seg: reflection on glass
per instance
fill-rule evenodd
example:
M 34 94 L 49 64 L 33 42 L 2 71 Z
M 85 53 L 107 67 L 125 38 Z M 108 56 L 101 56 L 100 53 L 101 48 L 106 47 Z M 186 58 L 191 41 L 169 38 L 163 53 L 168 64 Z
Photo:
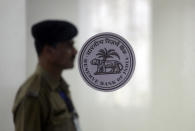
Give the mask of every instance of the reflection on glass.
M 126 86 L 118 90 L 113 92 L 109 92 L 105 93 L 99 92 L 96 93 L 97 97 L 96 98 L 98 103 L 107 106 L 117 106 L 121 108 L 133 107 L 138 108 L 146 108 L 150 103 L 150 74 L 149 76 L 150 70 L 150 64 L 149 66 L 150 60 L 150 4 L 149 0 L 82 0 L 81 7 L 83 3 L 88 3 L 88 5 L 85 5 L 85 8 L 80 8 L 80 24 L 83 25 L 81 32 L 82 36 L 81 37 L 81 41 L 84 41 L 91 36 L 97 33 L 104 32 L 113 32 L 118 34 L 122 36 L 128 40 L 134 49 L 136 57 L 136 68 L 134 74 L 132 78 Z M 88 25 L 85 25 L 87 20 Z

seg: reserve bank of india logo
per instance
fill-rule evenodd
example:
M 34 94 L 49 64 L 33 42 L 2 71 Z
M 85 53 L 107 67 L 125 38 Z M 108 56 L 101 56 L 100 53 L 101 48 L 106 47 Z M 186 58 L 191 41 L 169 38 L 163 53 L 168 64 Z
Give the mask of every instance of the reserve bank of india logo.
M 112 91 L 118 89 L 126 84 L 131 77 L 134 71 L 135 67 L 135 56 L 132 48 L 130 44 L 122 37 L 114 33 L 106 32 L 104 33 L 100 33 L 92 37 L 86 41 L 81 50 L 79 55 L 79 59 L 78 61 L 80 73 L 84 80 L 89 86 L 98 90 L 105 91 Z

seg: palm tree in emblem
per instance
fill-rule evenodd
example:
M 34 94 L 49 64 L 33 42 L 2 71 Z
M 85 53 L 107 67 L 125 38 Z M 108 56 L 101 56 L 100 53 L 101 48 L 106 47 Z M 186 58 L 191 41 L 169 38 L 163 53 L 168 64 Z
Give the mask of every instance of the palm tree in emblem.
M 112 74 L 116 74 L 120 73 L 123 68 L 123 65 L 119 62 L 121 61 L 114 60 L 107 60 L 108 58 L 112 58 L 116 57 L 120 60 L 120 57 L 117 52 L 113 49 L 109 49 L 109 50 L 105 48 L 104 49 L 100 49 L 96 55 L 98 57 L 93 59 L 89 62 L 93 65 L 96 65 L 97 67 L 97 69 L 95 73 L 93 74 L 95 75 L 99 75 Z M 103 58 L 101 59 L 96 59 L 98 58 Z
M 104 49 L 100 49 L 97 54 L 96 53 L 97 58 L 102 58 L 102 60 L 97 59 L 94 61 L 99 61 L 96 63 L 91 62 L 94 64 L 97 64 L 98 65 L 98 69 L 96 73 L 94 74 L 104 74 L 113 73 L 115 66 L 116 61 L 111 60 L 107 60 L 108 58 L 112 58 L 117 57 L 120 61 L 120 57 L 115 50 L 111 49 L 107 50 L 105 47 Z M 105 70 L 109 67 L 110 69 L 110 71 Z
M 98 53 L 95 55 L 99 57 L 97 58 L 103 58 L 104 63 L 108 58 L 113 58 L 114 56 L 118 58 L 120 61 L 120 56 L 116 53 L 118 52 L 114 52 L 116 51 L 112 49 L 108 50 L 105 48 L 104 49 L 100 49 Z

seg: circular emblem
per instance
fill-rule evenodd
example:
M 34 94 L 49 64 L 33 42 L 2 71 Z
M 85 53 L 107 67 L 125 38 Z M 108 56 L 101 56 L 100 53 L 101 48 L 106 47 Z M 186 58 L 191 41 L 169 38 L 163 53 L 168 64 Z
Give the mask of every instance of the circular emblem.
M 116 90 L 120 88 L 126 84 L 131 77 L 134 71 L 135 67 L 135 56 L 133 50 L 131 46 L 128 42 L 127 40 L 117 34 L 108 32 L 104 32 L 106 33 L 100 33 L 93 36 L 86 41 L 81 50 L 79 54 L 78 64 L 80 73 L 84 80 L 89 86 L 98 90 L 105 91 L 111 91 Z

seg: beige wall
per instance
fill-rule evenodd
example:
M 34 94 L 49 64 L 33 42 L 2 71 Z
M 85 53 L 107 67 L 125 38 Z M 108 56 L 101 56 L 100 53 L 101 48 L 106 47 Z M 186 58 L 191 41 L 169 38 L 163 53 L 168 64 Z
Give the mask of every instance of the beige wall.
M 195 63 L 194 59 L 195 55 L 194 51 L 195 47 L 194 43 L 195 41 L 194 32 L 195 34 L 195 26 L 194 22 L 195 18 L 194 11 L 195 13 L 195 2 L 191 0 L 182 0 L 178 1 L 174 0 L 153 0 L 153 8 L 152 29 L 153 27 L 152 36 L 152 77 L 152 88 L 153 94 L 152 119 L 151 123 L 152 129 L 160 131 L 184 131 L 186 130 L 191 131 L 195 130 L 195 127 L 193 123 L 195 119 L 195 107 L 194 94 L 195 90 L 193 88 L 195 84 L 194 80 L 195 76 L 195 72 L 193 68 Z

